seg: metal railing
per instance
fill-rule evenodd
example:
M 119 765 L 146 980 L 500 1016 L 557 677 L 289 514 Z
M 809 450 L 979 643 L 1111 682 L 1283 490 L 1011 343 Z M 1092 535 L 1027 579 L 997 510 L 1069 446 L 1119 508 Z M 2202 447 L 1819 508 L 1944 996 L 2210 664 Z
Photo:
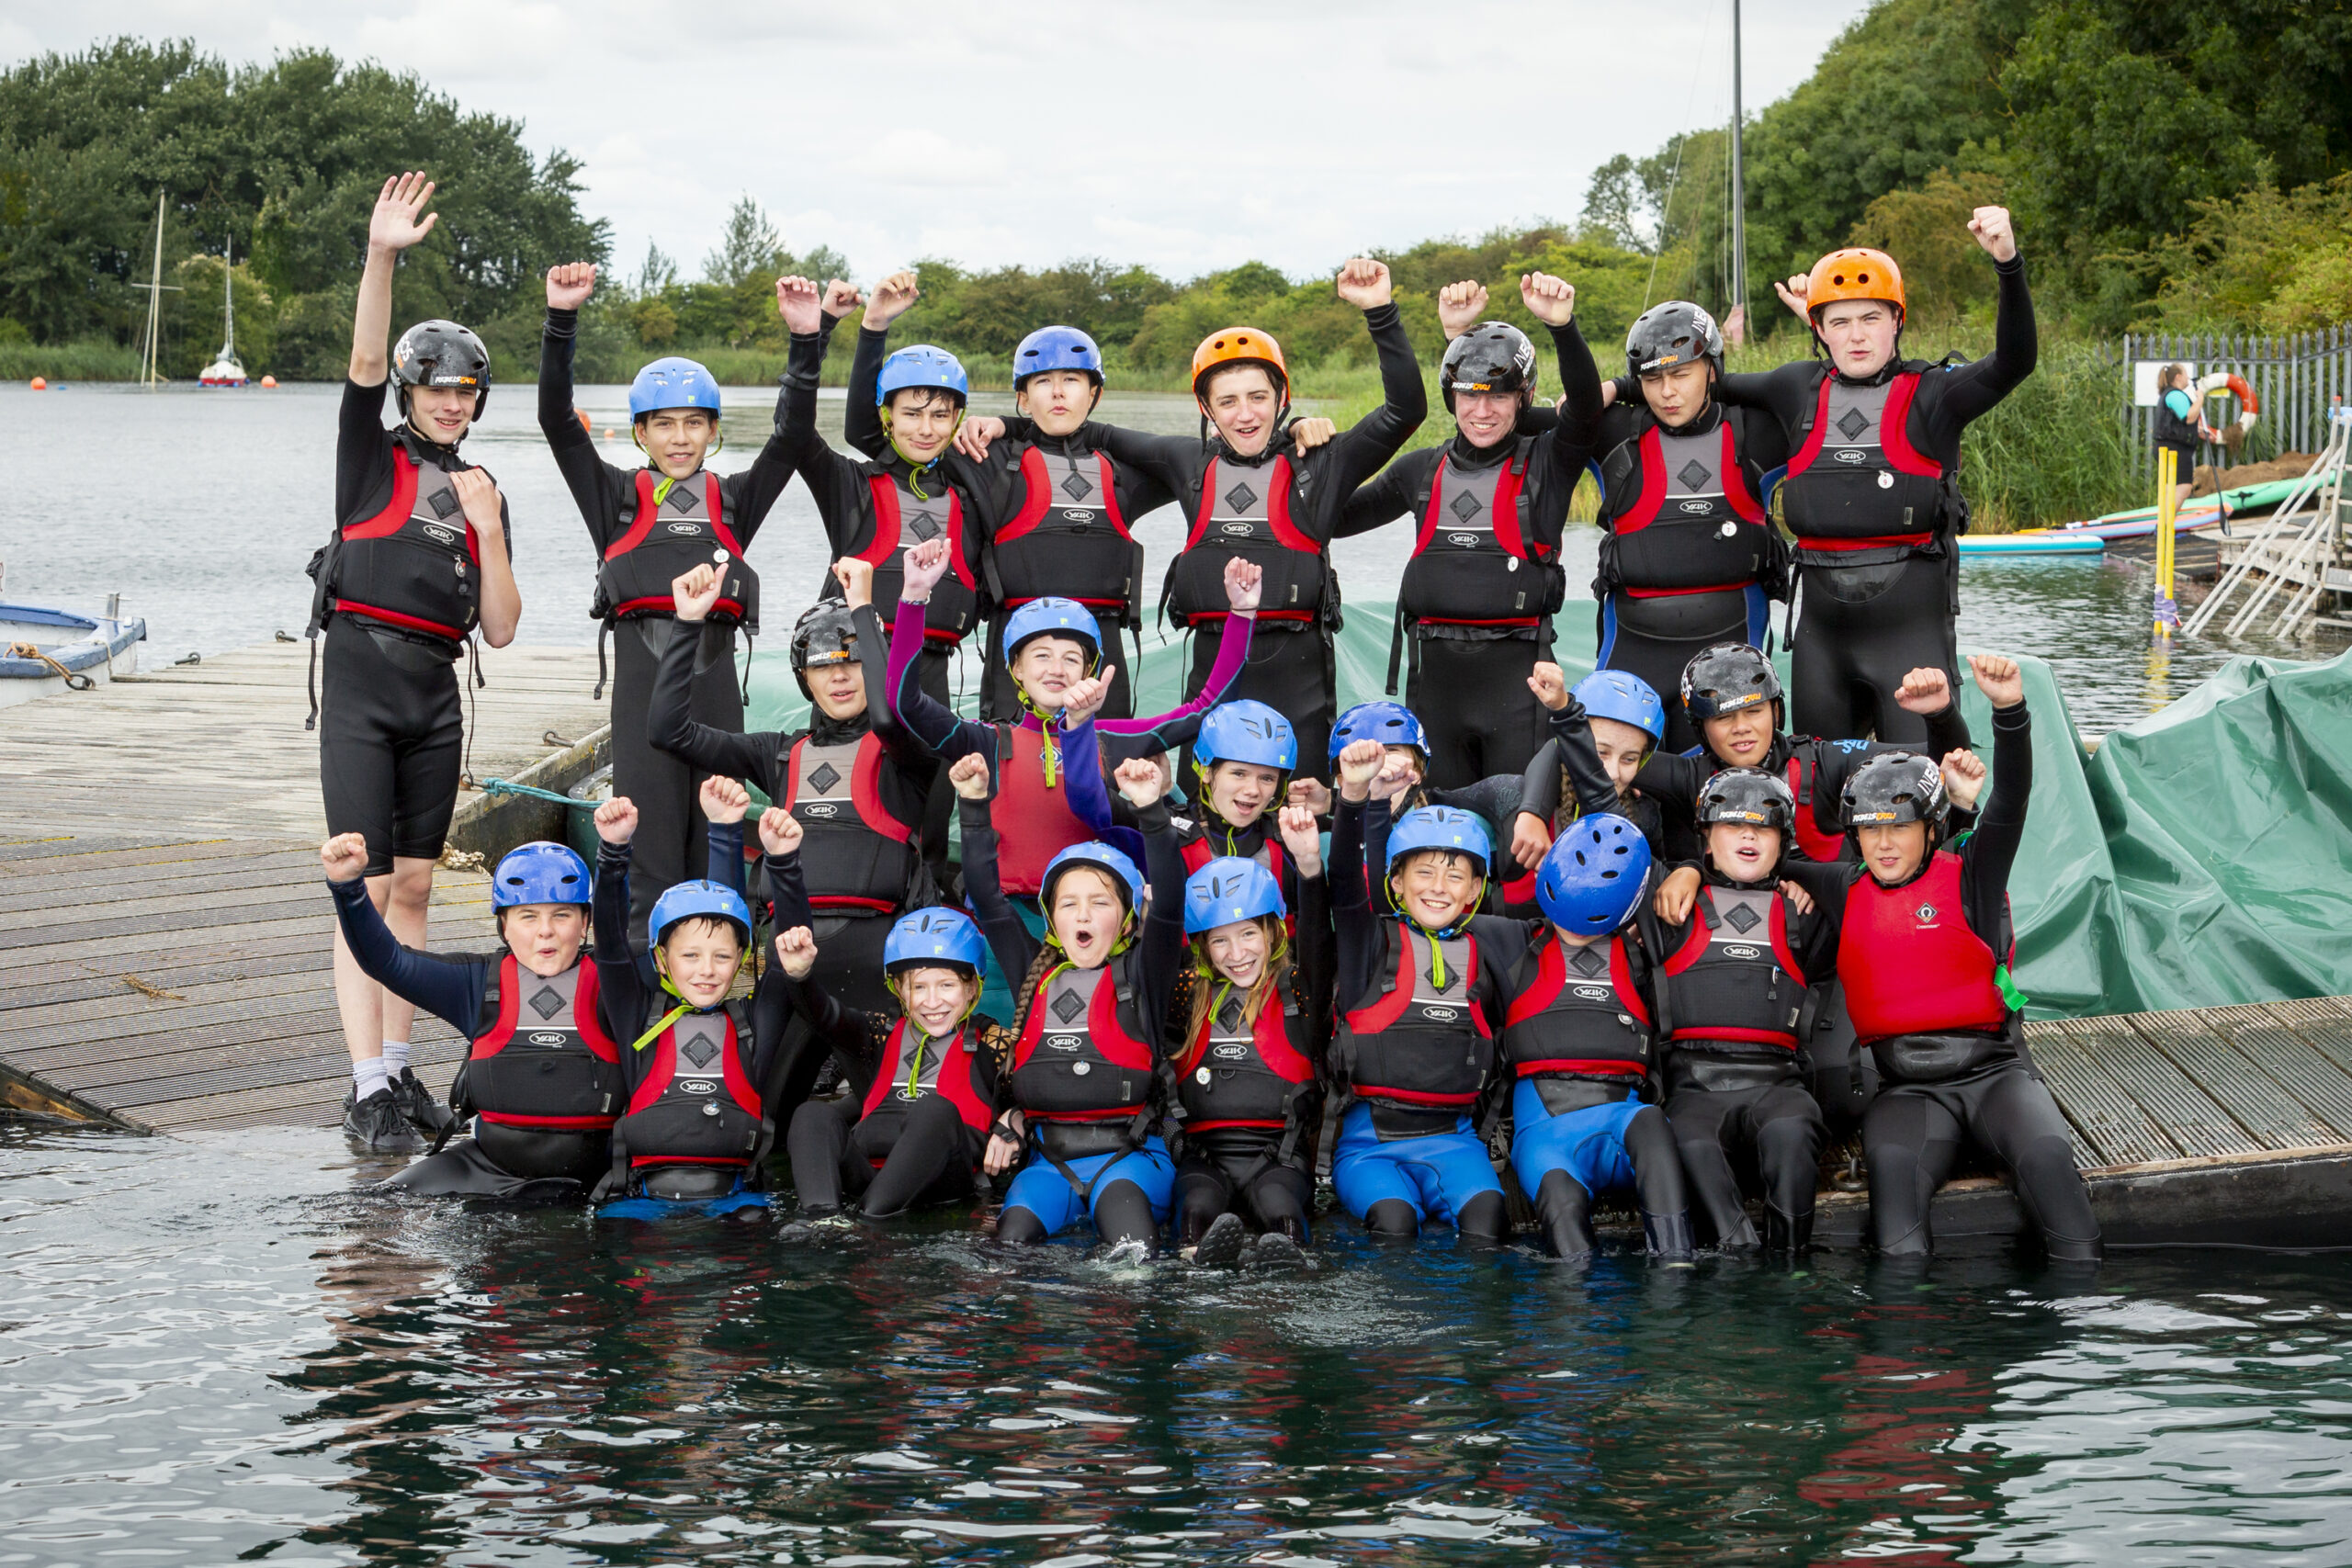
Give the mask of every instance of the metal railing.
M 2183 362 L 2193 365 L 2199 377 L 2227 370 L 2243 378 L 2259 402 L 2254 442 L 2263 453 L 2319 451 L 2329 439 L 2328 419 L 2333 399 L 2352 400 L 2352 323 L 2284 336 L 2212 333 L 2127 334 L 2122 341 L 2126 374 L 2134 361 Z M 2153 432 L 2155 409 L 2133 405 L 2128 392 L 2122 417 L 2124 441 L 2137 477 L 2152 484 L 2154 471 Z M 2208 416 L 2220 425 L 2239 413 L 2235 399 L 2222 398 L 2208 405 Z

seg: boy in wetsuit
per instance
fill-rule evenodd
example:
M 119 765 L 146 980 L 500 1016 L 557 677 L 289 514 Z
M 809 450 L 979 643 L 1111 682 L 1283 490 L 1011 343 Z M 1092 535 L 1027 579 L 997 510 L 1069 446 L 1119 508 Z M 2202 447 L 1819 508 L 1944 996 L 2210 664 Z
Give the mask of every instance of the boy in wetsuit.
M 381 425 L 394 265 L 401 252 L 423 241 L 438 219 L 424 210 L 435 187 L 420 173 L 387 179 L 371 215 L 337 436 L 334 536 L 310 566 L 316 586 L 310 633 L 322 669 L 323 694 L 314 705 L 324 811 L 331 836 L 359 833 L 367 843 L 367 894 L 400 942 L 423 948 L 434 873 L 454 810 L 465 741 L 457 660 L 476 630 L 494 648 L 513 641 L 522 607 L 510 564 L 511 525 L 494 481 L 457 454 L 487 399 L 491 364 L 480 338 L 453 321 L 427 321 L 407 330 L 390 355 L 402 421 L 393 431 Z M 355 1077 L 343 1115 L 345 1135 L 371 1153 L 412 1152 L 449 1119 L 407 1066 L 413 1007 L 365 976 L 338 926 L 334 941 L 335 994 Z

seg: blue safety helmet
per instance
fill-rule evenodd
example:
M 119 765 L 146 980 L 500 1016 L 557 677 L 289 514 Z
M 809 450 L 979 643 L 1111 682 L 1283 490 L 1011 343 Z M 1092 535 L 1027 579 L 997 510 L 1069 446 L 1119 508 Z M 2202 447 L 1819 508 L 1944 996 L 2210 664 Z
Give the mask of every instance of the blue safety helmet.
M 1572 694 L 1590 717 L 1605 718 L 1626 724 L 1647 732 L 1655 741 L 1662 741 L 1666 728 L 1666 717 L 1662 701 L 1656 690 L 1639 676 L 1621 670 L 1598 670 L 1575 685 Z
M 1047 371 L 1069 369 L 1086 373 L 1099 389 L 1105 382 L 1101 349 L 1089 334 L 1073 327 L 1055 325 L 1035 330 L 1023 340 L 1013 355 L 1012 386 L 1017 392 L 1029 376 Z
M 590 868 L 581 856 L 565 845 L 545 840 L 524 844 L 502 858 L 492 874 L 492 910 L 538 904 L 589 905 L 593 883 Z
M 989 954 L 975 920 L 961 911 L 948 907 L 933 907 L 907 913 L 896 921 L 887 935 L 883 953 L 885 975 L 896 976 L 902 967 L 940 966 L 967 969 L 977 976 L 985 970 Z
M 671 356 L 652 361 L 639 371 L 631 383 L 628 399 L 629 414 L 633 422 L 658 411 L 672 409 L 697 409 L 708 412 L 716 421 L 721 410 L 721 398 L 718 385 L 706 366 L 688 358 Z
M 750 943 L 752 929 L 752 916 L 741 896 L 724 885 L 707 880 L 691 880 L 672 886 L 656 899 L 649 919 L 650 944 L 659 948 L 668 930 L 682 919 L 696 917 L 713 917 L 729 920 L 737 926 L 746 945 Z
M 1101 840 L 1089 840 L 1068 846 L 1050 858 L 1040 879 L 1040 903 L 1050 910 L 1053 888 L 1062 872 L 1079 866 L 1093 866 L 1110 874 L 1115 886 L 1125 886 L 1128 912 L 1139 912 L 1145 883 L 1142 873 L 1126 854 L 1114 846 Z
M 1493 863 L 1492 839 L 1485 820 L 1461 808 L 1440 806 L 1425 806 L 1408 811 L 1396 820 L 1387 838 L 1387 867 L 1392 874 L 1401 859 L 1419 851 L 1440 850 L 1469 855 L 1478 863 L 1482 876 Z
M 1194 766 L 1204 774 L 1217 761 L 1232 761 L 1271 767 L 1285 774 L 1295 771 L 1298 756 L 1297 739 L 1291 725 L 1279 712 L 1261 701 L 1244 698 L 1221 703 L 1205 715 L 1193 746 Z
M 1255 859 L 1227 856 L 1212 860 L 1188 877 L 1185 887 L 1184 929 L 1188 937 L 1203 934 L 1219 926 L 1271 916 L 1283 919 L 1288 911 L 1277 877 Z
M 1597 813 L 1577 818 L 1564 830 L 1545 856 L 1537 874 L 1536 899 L 1545 917 L 1558 928 L 1582 936 L 1613 933 L 1632 917 L 1646 889 L 1653 857 L 1649 843 L 1636 824 L 1616 814 Z
M 876 383 L 876 408 L 885 406 L 893 392 L 909 388 L 942 388 L 953 393 L 960 404 L 968 404 L 969 382 L 964 368 L 955 355 L 934 345 L 918 344 L 890 353 L 882 365 Z
M 1088 650 L 1088 671 L 1091 675 L 1101 662 L 1100 629 L 1093 615 L 1085 605 L 1066 597 L 1046 595 L 1026 601 L 1012 611 L 1004 624 L 1004 649 L 1008 666 L 1024 644 L 1037 637 L 1054 634 L 1084 643 Z
M 1426 757 L 1429 749 L 1421 722 L 1405 705 L 1386 700 L 1358 704 L 1342 713 L 1329 734 L 1329 759 L 1335 761 L 1346 746 L 1359 740 L 1373 740 L 1384 745 L 1407 745 L 1420 750 Z

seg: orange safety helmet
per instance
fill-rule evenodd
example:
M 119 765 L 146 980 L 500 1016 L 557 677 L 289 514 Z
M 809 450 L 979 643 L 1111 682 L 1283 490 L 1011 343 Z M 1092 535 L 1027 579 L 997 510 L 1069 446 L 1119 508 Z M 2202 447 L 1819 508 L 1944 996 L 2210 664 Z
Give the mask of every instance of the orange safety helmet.
M 1272 335 L 1253 327 L 1237 326 L 1215 333 L 1204 339 L 1196 349 L 1192 361 L 1193 381 L 1197 401 L 1202 401 L 1205 412 L 1204 380 L 1211 372 L 1230 365 L 1257 364 L 1267 367 L 1278 382 L 1278 390 L 1287 403 L 1290 394 L 1290 380 L 1281 347 Z
M 1843 300 L 1874 300 L 1892 304 L 1900 318 L 1907 312 L 1902 273 L 1893 258 L 1879 250 L 1849 246 L 1826 254 L 1812 268 L 1806 304 L 1809 318 L 1828 303 Z

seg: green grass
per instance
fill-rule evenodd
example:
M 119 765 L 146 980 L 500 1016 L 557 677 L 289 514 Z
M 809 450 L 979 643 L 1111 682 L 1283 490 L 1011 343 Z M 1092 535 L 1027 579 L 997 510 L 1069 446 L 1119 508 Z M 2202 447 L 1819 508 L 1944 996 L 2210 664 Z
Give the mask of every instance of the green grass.
M 52 383 L 77 381 L 126 381 L 138 379 L 141 363 L 139 352 L 106 340 L 85 340 L 51 345 L 0 342 L 0 381 L 28 382 L 38 376 Z

